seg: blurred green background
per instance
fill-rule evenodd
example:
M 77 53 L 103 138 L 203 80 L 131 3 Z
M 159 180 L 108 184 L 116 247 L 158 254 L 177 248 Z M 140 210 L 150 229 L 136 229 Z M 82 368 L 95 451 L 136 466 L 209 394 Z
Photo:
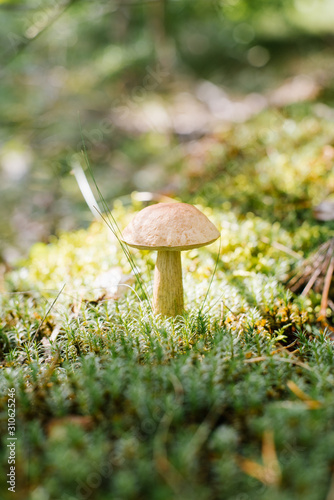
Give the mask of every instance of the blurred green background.
M 330 123 L 334 116 L 334 4 L 332 0 L 122 0 L 14 1 L 0 0 L 0 121 L 0 261 L 10 264 L 26 253 L 34 241 L 47 241 L 51 234 L 87 226 L 94 219 L 82 196 L 72 169 L 84 166 L 80 152 L 85 143 L 96 180 L 109 206 L 120 196 L 126 204 L 132 191 L 152 191 L 179 197 L 186 202 L 194 191 L 191 184 L 194 177 L 204 183 L 208 174 L 201 150 L 210 150 L 212 139 L 268 109 L 274 113 L 297 102 L 313 103 L 312 113 Z M 328 148 L 333 141 L 334 132 L 328 132 Z M 218 163 L 224 163 L 224 154 L 218 151 Z M 224 193 L 220 201 L 229 200 L 229 193 Z

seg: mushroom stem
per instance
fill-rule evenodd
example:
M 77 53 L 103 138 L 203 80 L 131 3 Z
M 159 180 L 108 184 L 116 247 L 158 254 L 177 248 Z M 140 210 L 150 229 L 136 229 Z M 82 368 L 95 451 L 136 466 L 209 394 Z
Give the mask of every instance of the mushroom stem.
M 182 314 L 184 309 L 182 276 L 181 257 L 181 251 L 170 251 L 160 250 L 158 252 L 154 277 L 154 289 L 153 294 L 154 312 L 164 316 L 173 317 Z

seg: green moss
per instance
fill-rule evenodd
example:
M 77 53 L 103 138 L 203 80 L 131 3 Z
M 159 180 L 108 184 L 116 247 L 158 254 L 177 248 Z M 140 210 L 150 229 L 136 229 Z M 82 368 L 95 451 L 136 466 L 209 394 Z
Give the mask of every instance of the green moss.
M 1 295 L 0 346 L 1 363 L 0 382 L 3 396 L 0 400 L 2 444 L 6 444 L 7 388 L 16 388 L 18 490 L 23 498 L 59 500 L 90 498 L 105 500 L 111 498 L 163 500 L 189 498 L 196 500 L 228 498 L 322 500 L 329 492 L 333 449 L 333 412 L 334 352 L 331 337 L 316 320 L 320 297 L 314 294 L 307 298 L 293 296 L 283 285 L 287 273 L 331 234 L 331 224 L 318 224 L 311 216 L 311 206 L 334 181 L 323 149 L 330 141 L 330 124 L 314 118 L 311 110 L 291 108 L 280 112 L 267 111 L 247 124 L 238 125 L 217 138 L 206 163 L 212 181 L 188 177 L 188 187 L 201 185 L 188 200 L 197 204 L 221 230 L 221 242 L 183 254 L 186 315 L 176 320 L 156 318 L 131 276 L 128 261 L 106 227 L 98 225 L 33 246 L 28 259 L 7 276 L 7 292 Z M 269 432 L 273 437 L 280 471 L 276 482 L 253 476 L 243 463 L 266 465 L 263 444 Z M 130 250 L 150 295 L 152 287 L 155 254 Z M 117 202 L 112 212 L 121 229 L 129 221 L 139 204 L 126 207 Z M 115 288 L 120 269 L 127 286 Z M 7 468 L 6 445 L 0 455 L 1 464 Z M 185 177 L 189 162 L 189 156 L 182 161 Z M 210 289 L 209 284 L 217 261 L 217 267 Z

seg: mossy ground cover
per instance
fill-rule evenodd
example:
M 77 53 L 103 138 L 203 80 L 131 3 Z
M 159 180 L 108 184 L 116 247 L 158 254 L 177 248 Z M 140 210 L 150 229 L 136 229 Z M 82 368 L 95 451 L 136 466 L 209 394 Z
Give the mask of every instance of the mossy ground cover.
M 208 139 L 201 140 L 174 164 L 184 181 L 182 200 L 198 205 L 222 232 L 221 242 L 183 254 L 186 313 L 178 319 L 155 318 L 144 295 L 130 275 L 131 267 L 108 227 L 95 223 L 87 230 L 64 234 L 47 244 L 37 244 L 31 249 L 30 258 L 5 277 L 5 289 L 1 295 L 0 347 L 1 351 L 1 462 L 3 471 L 7 471 L 7 388 L 15 388 L 17 423 L 16 467 L 17 483 L 15 498 L 37 500 L 94 499 L 98 500 L 183 499 L 295 499 L 320 500 L 333 497 L 334 435 L 334 354 L 330 328 L 317 321 L 320 298 L 315 292 L 308 297 L 295 296 L 283 285 L 288 273 L 332 234 L 332 223 L 320 224 L 312 218 L 312 206 L 333 191 L 333 125 L 317 115 L 316 106 L 298 104 L 282 110 L 268 110 L 245 124 L 236 125 Z M 155 253 L 132 251 L 149 297 L 151 296 Z M 115 203 L 112 212 L 121 229 L 141 206 Z M 6 478 L 3 472 L 0 483 L 6 499 Z

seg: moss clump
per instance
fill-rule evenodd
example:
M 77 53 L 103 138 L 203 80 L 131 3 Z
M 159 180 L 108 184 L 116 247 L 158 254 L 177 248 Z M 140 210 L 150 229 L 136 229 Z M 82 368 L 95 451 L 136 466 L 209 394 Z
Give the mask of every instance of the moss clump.
M 187 313 L 176 320 L 154 317 L 140 289 L 129 279 L 131 269 L 120 248 L 106 228 L 94 223 L 88 230 L 63 235 L 47 244 L 34 245 L 28 259 L 7 277 L 7 292 L 1 295 L 0 344 L 2 397 L 0 401 L 2 443 L 6 446 L 7 388 L 15 388 L 17 421 L 17 489 L 19 498 L 62 500 L 86 498 L 103 499 L 163 500 L 189 498 L 196 500 L 230 498 L 323 500 L 330 489 L 334 436 L 334 349 L 329 332 L 316 322 L 320 298 L 314 294 L 307 298 L 294 296 L 282 285 L 285 277 L 298 261 L 331 235 L 331 225 L 320 225 L 311 218 L 311 200 L 319 198 L 325 184 L 333 180 L 327 162 L 319 155 L 329 139 L 329 124 L 291 108 L 281 113 L 269 112 L 216 138 L 215 161 L 209 166 L 213 178 L 186 201 L 196 202 L 222 231 L 221 243 L 183 253 L 184 283 Z M 155 255 L 135 251 L 134 259 L 150 296 Z M 112 211 L 120 227 L 124 228 L 136 207 L 125 208 L 118 202 Z M 116 294 L 108 283 L 119 268 L 124 275 L 113 283 L 125 283 L 123 293 Z M 3 446 L 0 456 L 2 467 L 7 468 L 7 448 Z M 1 487 L 6 491 L 5 475 L 0 479 Z M 269 132 L 263 128 L 272 119 Z M 209 288 L 215 264 L 216 272 Z

